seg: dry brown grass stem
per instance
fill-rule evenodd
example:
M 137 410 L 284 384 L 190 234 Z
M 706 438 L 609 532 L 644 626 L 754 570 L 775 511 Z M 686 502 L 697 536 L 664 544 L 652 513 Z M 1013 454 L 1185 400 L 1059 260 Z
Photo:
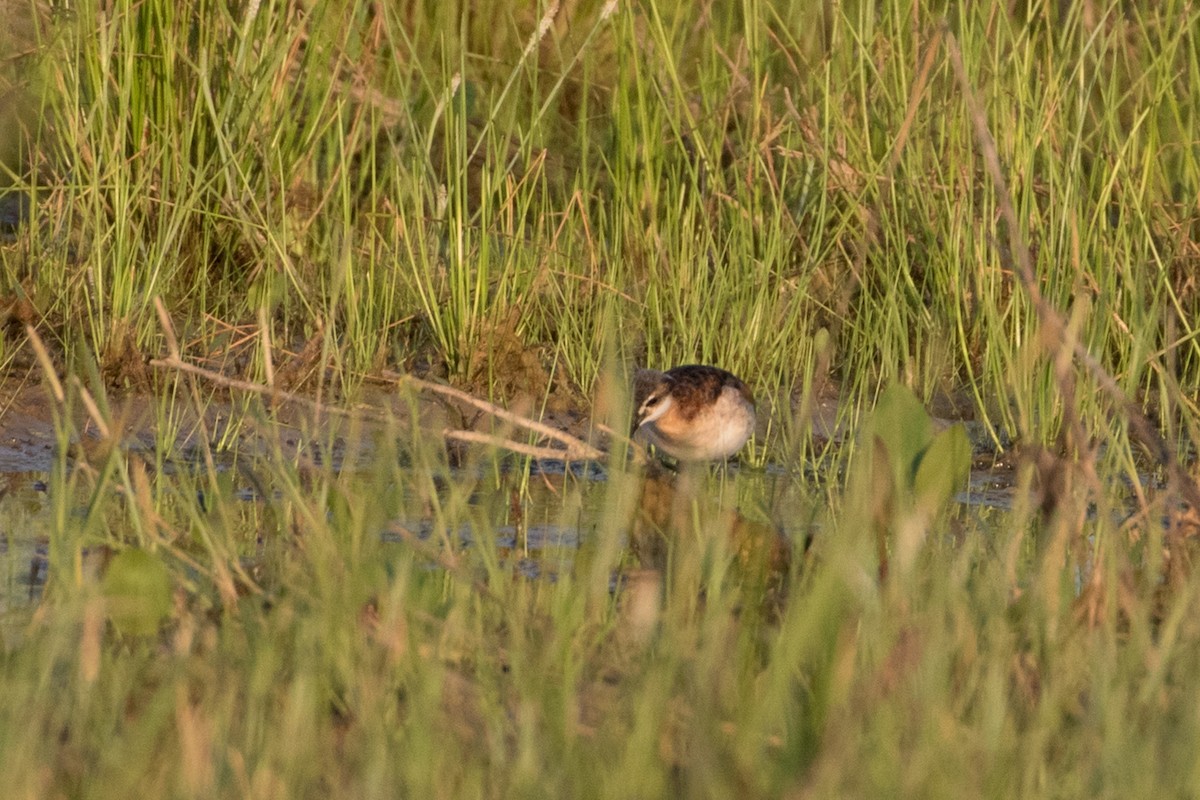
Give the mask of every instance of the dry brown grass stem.
M 476 408 L 495 418 L 526 429 L 563 444 L 565 449 L 538 448 L 511 442 L 502 446 L 515 451 L 532 454 L 530 449 L 552 454 L 537 457 L 565 458 L 569 460 L 602 460 L 606 458 L 605 453 L 572 435 L 544 423 L 525 417 L 452 387 L 427 381 L 408 375 L 385 371 L 383 376 L 398 383 L 407 384 L 421 390 L 443 395 Z M 495 444 L 508 441 L 468 431 L 449 431 L 458 434 L 471 434 L 467 436 L 452 436 L 464 441 L 487 442 Z
M 456 389 L 404 375 L 389 372 L 388 377 L 396 382 L 410 385 L 417 389 L 442 394 L 481 410 L 495 418 L 539 434 L 548 439 L 559 442 L 563 447 L 544 447 L 516 441 L 485 433 L 448 428 L 441 431 L 442 437 L 452 440 L 489 445 L 537 458 L 563 459 L 568 461 L 591 460 L 604 460 L 607 456 L 604 452 L 571 435 L 540 422 L 525 417 Z M 149 363 L 155 368 L 180 372 L 229 389 L 267 396 L 274 400 L 298 404 L 318 412 L 347 417 L 353 416 L 366 417 L 379 421 L 388 421 L 392 418 L 381 410 L 360 408 L 353 411 L 323 404 L 303 396 L 271 387 L 265 384 L 233 378 L 186 362 L 174 354 L 164 359 L 154 359 Z
M 42 369 L 45 378 L 49 384 L 55 400 L 60 406 L 64 403 L 66 396 L 48 351 L 40 337 L 32 325 L 26 324 L 26 332 L 28 340 Z

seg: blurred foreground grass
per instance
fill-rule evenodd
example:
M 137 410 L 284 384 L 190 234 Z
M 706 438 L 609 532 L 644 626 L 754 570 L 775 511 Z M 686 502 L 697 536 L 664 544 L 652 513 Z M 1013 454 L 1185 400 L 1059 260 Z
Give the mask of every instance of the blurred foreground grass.
M 0 763 L 8 797 L 627 797 L 1086 796 L 1130 798 L 1189 793 L 1195 785 L 1200 581 L 1186 566 L 1195 555 L 1151 518 L 1124 520 L 1122 492 L 1066 492 L 1047 513 L 1030 497 L 1026 476 L 1009 511 L 928 505 L 930 469 L 922 466 L 881 495 L 880 462 L 857 460 L 845 488 L 801 489 L 788 475 L 701 472 L 681 479 L 666 499 L 683 513 L 661 528 L 647 477 L 611 462 L 605 481 L 530 474 L 477 449 L 452 467 L 442 443 L 399 421 L 376 438 L 371 461 L 339 471 L 282 452 L 243 461 L 238 470 L 156 469 L 144 456 L 109 447 L 56 466 L 50 482 L 49 582 L 36 608 L 6 613 L 0 661 Z M 789 532 L 791 563 L 753 557 L 775 534 L 752 518 L 766 514 Z M 878 418 L 876 429 L 928 427 L 910 398 Z M 574 534 L 566 546 L 521 544 L 549 526 Z M 665 535 L 666 553 L 654 564 L 635 539 Z M 914 465 L 899 438 L 886 444 L 903 476 Z M 877 536 L 893 549 L 882 580 Z M 716 503 L 746 515 L 712 512 Z
M 180 475 L 115 446 L 57 464 L 51 482 L 50 582 L 38 607 L 6 618 L 0 665 L 0 769 L 9 797 L 772 796 L 1157 796 L 1195 793 L 1199 616 L 1187 525 L 1087 372 L 1069 396 L 1038 344 L 1036 315 L 1011 274 L 1006 234 L 946 50 L 951 33 L 988 117 L 1044 293 L 1084 346 L 1187 455 L 1195 421 L 1198 13 L 1188 2 L 971 5 L 794 2 L 484 3 L 79 3 L 67 7 L 5 1 L 12 23 L 0 36 L 0 156 L 27 215 L 19 226 L 0 215 L 1 356 L 11 372 L 26 366 L 25 323 L 52 342 L 59 368 L 92 391 L 155 389 L 167 430 L 188 392 L 145 362 L 166 350 L 154 300 L 165 300 L 187 359 L 278 386 L 337 396 L 386 366 L 430 373 L 494 396 L 582 408 L 609 364 L 718 363 L 747 377 L 774 411 L 765 459 L 792 467 L 813 455 L 803 404 L 831 382 L 841 389 L 841 416 L 853 424 L 893 379 L 928 401 L 949 395 L 1003 437 L 1052 442 L 1064 418 L 1081 423 L 1039 499 L 1023 469 L 1015 508 L 1007 515 L 923 506 L 919 465 L 896 463 L 890 484 L 868 471 L 875 454 L 826 451 L 827 488 L 791 480 L 786 504 L 766 499 L 749 470 L 727 485 L 712 477 L 676 517 L 663 570 L 639 570 L 630 549 L 643 478 L 614 466 L 601 484 L 564 482 L 539 511 L 580 532 L 580 550 L 537 556 L 553 579 L 521 575 L 496 542 L 529 488 L 480 507 L 479 494 L 514 479 L 482 452 L 451 468 L 440 439 L 401 425 L 370 466 L 341 473 L 279 454 L 253 463 L 254 501 L 232 494 L 230 473 L 204 466 Z M 783 522 L 795 548 L 779 596 L 730 539 L 733 517 L 706 507 L 709 494 Z

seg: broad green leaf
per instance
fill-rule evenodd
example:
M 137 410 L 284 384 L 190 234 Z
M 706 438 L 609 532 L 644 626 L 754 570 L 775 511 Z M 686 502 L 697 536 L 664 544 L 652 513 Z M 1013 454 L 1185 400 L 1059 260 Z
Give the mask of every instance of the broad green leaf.
M 109 617 L 119 632 L 130 635 L 153 635 L 170 612 L 172 603 L 170 573 L 161 561 L 142 549 L 132 548 L 123 551 L 112 559 L 103 578 L 102 589 L 107 602 Z
M 872 414 L 872 431 L 883 443 L 890 457 L 895 476 L 903 487 L 911 486 L 917 463 L 933 438 L 933 427 L 929 414 L 909 389 L 903 385 L 895 384 L 885 390 Z
M 937 435 L 921 457 L 916 473 L 913 486 L 917 502 L 929 510 L 937 510 L 947 503 L 965 483 L 969 474 L 971 459 L 971 448 L 965 427 L 961 424 L 955 424 Z

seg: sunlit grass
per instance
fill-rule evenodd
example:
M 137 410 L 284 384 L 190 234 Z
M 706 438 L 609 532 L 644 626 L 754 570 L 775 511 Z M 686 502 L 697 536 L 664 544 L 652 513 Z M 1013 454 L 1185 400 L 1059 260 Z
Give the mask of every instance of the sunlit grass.
M 1080 334 L 1129 391 L 1163 392 L 1147 368 L 1169 350 L 1180 385 L 1196 385 L 1189 231 L 1197 170 L 1194 142 L 1194 13 L 1184 4 L 1145 10 L 1087 3 L 1056 10 L 1036 4 L 1017 16 L 967 8 L 945 19 L 933 9 L 796 3 L 726 5 L 697 14 L 688 4 L 656 2 L 641 7 L 581 2 L 526 10 L 504 5 L 292 10 L 268 2 L 232 12 L 197 4 L 190 12 L 119 3 L 104 12 L 80 8 L 75 19 L 36 14 L 45 40 L 8 78 L 39 88 L 44 104 L 26 119 L 37 157 L 13 179 L 40 183 L 32 220 L 2 257 L 49 334 L 96 353 L 111 381 L 138 381 L 130 361 L 162 349 L 153 299 L 164 297 L 198 356 L 219 351 L 218 324 L 268 324 L 281 360 L 315 339 L 319 346 L 297 357 L 298 380 L 356 387 L 364 375 L 396 361 L 509 396 L 515 387 L 495 385 L 518 351 L 530 350 L 542 369 L 519 371 L 528 383 L 557 372 L 583 396 L 600 374 L 600 347 L 616 319 L 625 356 L 651 366 L 708 360 L 735 370 L 768 394 L 796 387 L 821 328 L 832 334 L 828 368 L 853 405 L 872 398 L 883 382 L 899 378 L 926 398 L 966 390 L 993 428 L 1045 438 L 1056 422 L 1044 404 L 1039 360 L 1021 355 L 1033 331 L 1032 314 L 1008 271 L 992 192 L 945 52 L 944 23 L 953 31 L 988 112 L 1050 299 L 1064 310 L 1086 294 L 1094 305 Z M 263 378 L 261 350 L 228 366 Z
M 246 796 L 1161 796 L 1192 791 L 1199 597 L 1174 500 L 1127 434 L 1128 417 L 1078 359 L 1056 366 L 1015 260 L 950 53 L 951 40 L 985 112 L 1043 295 L 1094 359 L 1189 454 L 1200 374 L 1196 295 L 1200 20 L 1190 3 L 910 4 L 792 0 L 511 3 L 76 3 L 67 8 L 0 2 L 15 22 L 0 37 L 0 186 L 29 198 L 29 216 L 0 240 L 1 358 L 24 360 L 26 323 L 44 337 L 67 393 L 54 403 L 60 456 L 48 481 L 49 581 L 37 607 L 7 611 L 0 650 L 0 768 L 12 797 Z M 276 405 L 150 366 L 170 349 L 161 300 L 186 361 L 346 407 L 385 369 L 419 372 L 531 410 L 584 410 L 608 391 L 607 423 L 628 421 L 620 381 L 633 367 L 712 362 L 744 376 L 760 397 L 764 428 L 737 471 L 706 475 L 670 509 L 647 511 L 645 476 L 614 458 L 603 481 L 546 475 L 485 448 L 451 452 L 403 391 L 388 424 L 281 415 Z M 928 509 L 908 497 L 919 481 L 882 483 L 868 421 L 885 388 L 898 382 L 929 404 L 956 402 L 994 445 L 1051 443 L 1067 477 L 1047 500 L 1047 477 L 1019 462 L 1013 510 Z M 154 390 L 154 447 L 131 446 L 112 398 Z M 746 548 L 780 529 L 793 545 L 791 564 L 773 584 Z M 168 603 L 147 602 L 151 636 L 119 610 L 122 585 L 154 587 L 165 573 Z M 530 525 L 576 532 L 579 547 L 528 548 Z M 835 437 L 812 435 L 814 403 L 833 397 Z M 311 456 L 349 442 L 370 454 L 347 466 Z M 881 541 L 897 567 L 881 580 Z

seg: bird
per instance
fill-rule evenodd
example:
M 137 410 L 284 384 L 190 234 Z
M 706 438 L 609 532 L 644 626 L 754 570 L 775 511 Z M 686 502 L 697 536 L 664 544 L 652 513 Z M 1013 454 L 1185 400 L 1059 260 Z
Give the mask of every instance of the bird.
M 754 431 L 756 420 L 754 398 L 746 384 L 730 372 L 713 366 L 692 364 L 675 367 L 657 375 L 657 380 L 638 408 L 634 438 L 646 441 L 663 453 L 681 462 L 724 460 L 740 450 Z

